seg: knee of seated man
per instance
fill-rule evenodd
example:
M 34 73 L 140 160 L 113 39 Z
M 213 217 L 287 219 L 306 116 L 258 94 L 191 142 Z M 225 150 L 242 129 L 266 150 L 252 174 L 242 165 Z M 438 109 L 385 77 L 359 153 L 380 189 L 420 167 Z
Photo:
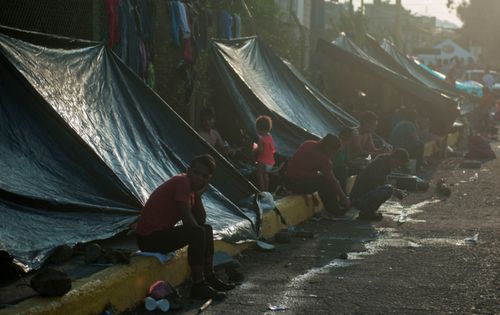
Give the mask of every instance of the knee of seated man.
M 189 236 L 191 239 L 204 240 L 205 236 L 205 230 L 204 226 L 190 226 L 188 227 L 189 231 Z

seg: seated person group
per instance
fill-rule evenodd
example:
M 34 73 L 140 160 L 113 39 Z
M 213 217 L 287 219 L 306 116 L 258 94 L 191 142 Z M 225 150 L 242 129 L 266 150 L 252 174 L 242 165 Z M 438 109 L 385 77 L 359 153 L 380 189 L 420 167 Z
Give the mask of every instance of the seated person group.
M 281 176 L 282 185 L 295 194 L 310 194 L 317 192 L 323 204 L 324 210 L 322 214 L 326 219 L 342 217 L 352 206 L 359 211 L 358 220 L 380 220 L 379 207 L 394 194 L 400 194 L 398 190 L 386 184 L 386 178 L 392 171 L 406 165 L 410 157 L 415 158 L 419 167 L 423 164 L 422 142 L 419 140 L 414 116 L 406 114 L 395 123 L 390 136 L 391 145 L 378 148 L 374 143 L 373 135 L 379 119 L 373 112 L 365 112 L 359 117 L 360 125 L 358 129 L 344 128 L 337 136 L 329 134 L 318 140 L 309 140 L 302 143 L 288 161 Z M 222 299 L 226 295 L 222 292 L 234 288 L 233 284 L 223 282 L 215 275 L 212 260 L 214 252 L 213 234 L 212 227 L 206 223 L 206 214 L 201 197 L 208 187 L 216 167 L 214 158 L 207 153 L 193 158 L 186 172 L 170 178 L 152 193 L 144 206 L 136 228 L 138 246 L 141 251 L 168 253 L 188 245 L 188 261 L 191 271 L 193 283 L 190 294 L 192 299 Z M 268 191 L 270 178 L 276 170 L 274 156 L 276 151 L 272 135 L 272 119 L 268 116 L 258 116 L 255 125 L 257 140 L 252 146 L 256 165 L 256 181 L 260 191 Z M 204 110 L 201 115 L 199 133 L 202 138 L 222 154 L 227 156 L 232 154 L 232 150 L 214 128 L 215 116 L 210 110 Z M 346 181 L 356 168 L 357 178 L 348 196 L 346 190 Z

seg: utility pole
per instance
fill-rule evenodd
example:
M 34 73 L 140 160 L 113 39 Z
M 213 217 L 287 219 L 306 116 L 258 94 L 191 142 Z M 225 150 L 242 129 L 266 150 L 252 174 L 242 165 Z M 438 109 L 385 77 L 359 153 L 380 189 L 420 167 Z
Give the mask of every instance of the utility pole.
M 396 7 L 395 20 L 396 18 L 395 25 L 395 39 L 397 46 L 401 49 L 403 48 L 402 45 L 401 22 L 401 13 L 402 9 L 401 0 L 396 0 Z

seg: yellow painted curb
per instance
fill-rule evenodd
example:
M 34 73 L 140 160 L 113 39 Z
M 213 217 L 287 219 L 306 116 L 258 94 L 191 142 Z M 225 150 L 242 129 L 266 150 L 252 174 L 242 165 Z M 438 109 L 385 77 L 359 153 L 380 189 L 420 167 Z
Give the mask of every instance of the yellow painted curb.
M 450 133 L 447 138 L 447 145 L 453 147 L 457 145 L 458 143 L 459 137 L 459 133 L 458 131 L 454 133 Z
M 160 279 L 164 280 L 175 286 L 179 285 L 189 278 L 190 272 L 187 262 L 187 253 L 185 248 L 178 252 L 175 258 L 163 265 L 156 258 L 148 257 L 133 257 L 129 265 L 119 265 L 108 268 L 89 277 L 74 281 L 72 290 L 60 298 L 47 298 L 37 297 L 29 299 L 11 307 L 0 310 L 0 315 L 26 314 L 47 315 L 63 315 L 74 314 L 78 315 L 95 314 L 101 314 L 106 305 L 110 304 L 120 312 L 136 305 L 145 297 L 150 284 Z M 312 199 L 308 197 L 293 195 L 277 201 L 277 206 L 288 224 L 293 225 L 301 223 L 311 217 L 317 209 L 313 207 Z M 276 212 L 272 211 L 265 214 L 262 221 L 262 233 L 264 238 L 270 238 L 284 228 Z M 231 255 L 235 255 L 253 246 L 253 242 L 238 244 L 232 244 L 221 241 L 215 241 L 216 251 L 224 251 Z

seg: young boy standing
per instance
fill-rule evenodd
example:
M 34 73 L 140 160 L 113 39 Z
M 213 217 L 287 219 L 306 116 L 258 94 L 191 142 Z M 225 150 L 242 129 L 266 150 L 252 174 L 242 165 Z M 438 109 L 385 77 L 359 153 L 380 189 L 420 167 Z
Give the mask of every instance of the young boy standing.
M 259 116 L 256 120 L 256 128 L 259 139 L 258 145 L 256 149 L 257 161 L 257 174 L 260 191 L 269 191 L 269 174 L 272 170 L 275 163 L 274 157 L 275 151 L 275 146 L 270 131 L 272 128 L 272 119 L 268 116 Z

